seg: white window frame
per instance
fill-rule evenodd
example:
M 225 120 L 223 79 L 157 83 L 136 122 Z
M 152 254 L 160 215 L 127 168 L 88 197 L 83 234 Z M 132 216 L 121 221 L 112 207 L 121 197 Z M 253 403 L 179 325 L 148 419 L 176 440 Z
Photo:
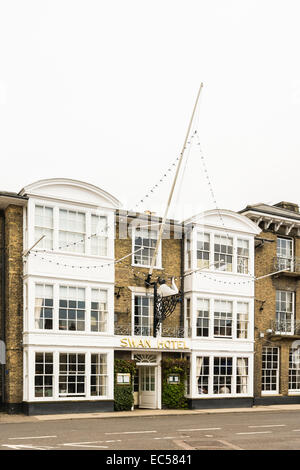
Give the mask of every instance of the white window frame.
M 190 336 L 191 336 L 192 328 L 192 298 L 190 297 L 185 297 L 184 302 L 184 323 L 185 337 Z
M 211 312 L 210 299 L 206 297 L 198 297 L 197 295 L 196 304 L 196 337 L 199 338 L 209 338 L 210 336 L 210 325 L 212 320 L 211 316 Z M 208 331 L 208 335 L 198 335 L 197 332 L 200 327 L 198 327 L 198 319 L 202 320 L 201 332 L 204 328 L 203 325 L 203 321 L 207 320 L 208 321 L 208 325 L 207 329 Z M 199 312 L 206 312 L 206 310 L 201 310 L 197 307 L 199 307 L 199 302 L 207 302 L 208 304 L 208 316 L 203 316 L 199 317 Z
M 36 282 L 34 286 L 35 290 L 34 297 L 34 322 L 35 330 L 46 331 L 53 331 L 54 327 L 54 317 L 55 313 L 54 300 L 54 289 L 53 284 L 49 283 L 40 282 Z M 44 309 L 51 309 L 52 311 L 52 328 L 44 328 L 46 327 L 41 328 L 37 327 L 36 309 L 40 308 L 39 309 L 43 311 L 43 313 L 42 320 L 40 317 L 44 325 L 46 320 L 45 317 Z M 46 301 L 45 293 L 44 294 L 42 298 L 38 296 L 37 292 L 38 288 L 38 286 L 42 287 L 44 292 L 46 287 L 50 287 L 52 290 L 52 295 L 51 299 L 47 298 L 48 300 L 52 300 L 52 306 L 49 306 L 45 305 L 45 299 Z M 37 306 L 37 299 L 42 299 L 42 305 Z M 24 301 L 28 302 L 28 298 Z
M 282 237 L 278 236 L 277 238 L 276 245 L 276 255 L 277 259 L 278 267 L 279 270 L 284 268 L 291 269 L 292 272 L 294 268 L 294 261 L 293 263 L 294 257 L 294 239 L 292 238 Z M 287 242 L 290 242 L 291 248 L 291 255 L 289 256 L 283 256 L 281 255 L 282 249 L 279 242 L 283 240 Z M 281 264 L 284 259 L 284 261 L 282 265 Z
M 223 272 L 232 273 L 236 273 L 235 264 L 236 266 L 235 259 L 235 247 L 234 238 L 232 234 L 228 236 L 225 234 L 216 233 L 214 234 L 213 243 L 213 251 L 214 255 L 213 260 L 214 270 Z M 227 241 L 224 245 L 224 246 L 228 247 L 232 247 L 232 252 L 231 254 L 226 251 L 226 253 L 219 252 L 215 252 L 216 238 L 220 238 Z M 226 256 L 231 257 L 232 262 L 231 262 L 231 270 L 227 269 L 228 268 L 226 267 L 230 265 L 226 260 Z M 225 263 L 216 264 L 223 260 L 221 259 L 224 259 Z M 216 256 L 218 256 L 218 261 L 215 260 Z M 228 243 L 230 241 L 228 240 L 232 240 L 232 244 Z M 222 242 L 217 244 L 222 245 Z M 221 257 L 224 256 L 224 258 Z
M 293 348 L 290 345 L 289 352 L 289 373 L 288 390 L 288 394 L 291 395 L 300 395 L 300 347 L 298 343 L 297 347 Z M 298 384 L 298 388 L 291 388 L 291 383 L 294 382 Z M 294 376 L 296 379 L 295 381 L 291 381 Z M 293 360 L 296 359 L 296 361 Z
M 249 239 L 239 237 L 237 238 L 236 239 L 236 248 L 234 248 L 234 255 L 236 255 L 236 273 L 239 274 L 249 275 L 250 265 L 250 243 Z M 239 247 L 239 242 L 246 242 L 247 246 L 248 253 L 247 255 L 241 254 L 238 253 L 239 248 L 246 249 L 243 247 Z M 242 260 L 241 265 L 242 266 L 244 270 L 243 272 L 239 272 L 239 259 L 241 259 Z M 245 268 L 244 263 L 246 259 L 247 261 L 247 268 L 245 271 Z
M 91 287 L 91 299 L 89 308 L 90 320 L 90 330 L 91 332 L 100 333 L 107 333 L 108 329 L 108 317 L 109 313 L 108 306 L 108 291 L 107 289 Z M 104 303 L 98 300 L 97 304 L 100 304 L 100 308 L 96 309 L 92 308 L 92 303 L 96 303 L 97 302 L 93 300 L 93 291 L 98 291 L 101 296 L 101 292 L 105 292 L 106 302 L 105 300 L 105 307 L 106 307 L 103 311 L 101 308 L 102 303 Z M 97 322 L 98 328 L 100 323 L 104 323 L 105 327 L 103 330 L 92 330 L 92 310 L 94 313 L 94 311 L 98 313 L 98 318 Z M 101 314 L 105 316 L 105 318 L 103 322 L 100 321 Z
M 86 356 L 87 355 L 83 352 L 72 353 L 74 352 L 67 353 L 63 352 L 59 354 L 59 375 L 58 379 L 59 391 L 59 398 L 71 398 L 75 397 L 80 398 L 85 398 L 87 393 L 86 386 L 87 388 Z M 83 392 L 79 393 L 74 393 L 68 392 L 68 385 L 73 383 L 76 384 L 76 387 L 83 384 Z M 61 358 L 62 354 L 67 356 L 67 362 L 62 364 L 66 364 L 67 368 L 66 372 L 60 369 L 61 365 Z M 75 362 L 77 367 L 75 371 L 70 371 L 70 367 L 74 363 L 70 362 L 70 356 L 76 356 L 76 360 Z M 64 393 L 60 391 L 60 387 L 62 383 L 66 383 L 67 387 L 67 391 Z M 80 363 L 78 359 L 79 355 L 84 357 L 84 362 Z M 84 370 L 82 374 L 79 368 L 81 364 L 84 364 Z M 75 376 L 76 378 L 74 382 L 67 379 L 71 376 Z M 67 378 L 66 382 L 61 382 L 61 378 L 65 376 Z M 82 381 L 77 381 L 77 378 L 81 378 L 85 379 Z
M 237 297 L 221 295 L 223 296 L 218 296 L 208 293 L 196 293 L 188 295 L 191 301 L 191 314 L 192 336 L 194 340 L 208 340 L 220 342 L 225 341 L 226 343 L 230 341 L 245 342 L 252 342 L 254 339 L 253 328 L 254 330 L 254 300 L 250 297 Z M 215 336 L 214 331 L 215 309 L 215 305 L 217 301 L 232 302 L 232 336 Z M 209 336 L 197 336 L 198 299 L 205 299 L 209 301 Z M 247 318 L 248 336 L 245 338 L 237 338 L 238 315 L 239 311 L 238 306 L 239 302 L 248 305 L 248 320 Z
M 152 315 L 153 309 L 153 295 L 148 295 L 145 293 L 133 293 L 132 298 L 132 336 L 136 336 L 149 337 L 153 336 L 153 313 Z M 138 297 L 145 298 L 149 299 L 149 334 L 145 335 L 141 334 L 136 334 L 135 331 L 135 298 Z M 152 308 L 152 313 L 151 311 Z
M 82 286 L 72 285 L 59 285 L 59 295 L 58 302 L 59 302 L 58 309 L 58 323 L 61 321 L 65 321 L 67 324 L 67 329 L 60 328 L 58 324 L 58 329 L 61 331 L 68 332 L 72 331 L 81 332 L 81 333 L 86 331 L 87 309 L 86 288 Z M 68 328 L 68 323 L 71 321 L 69 315 L 70 310 L 75 310 L 75 319 L 73 320 L 76 326 L 75 330 Z M 79 307 L 78 302 L 80 302 L 78 295 L 79 288 L 84 292 L 84 307 Z M 67 289 L 68 295 L 66 299 L 62 298 L 61 297 L 60 289 Z M 67 315 L 65 320 L 60 318 L 60 310 L 67 310 Z M 69 289 L 76 289 L 76 298 L 71 298 L 69 294 Z M 79 319 L 78 321 L 78 311 L 84 311 L 84 316 L 83 320 Z M 79 329 L 77 328 L 78 322 L 84 322 L 84 329 Z M 67 307 L 60 306 L 60 301 L 67 301 Z M 69 302 L 76 302 L 77 305 L 74 307 L 69 307 Z
M 75 210 L 67 208 L 59 208 L 58 225 L 58 240 L 59 246 L 65 249 L 61 250 L 69 253 L 73 253 L 73 252 L 81 254 L 85 254 L 87 251 L 86 243 L 87 239 L 86 231 L 87 233 L 87 221 L 86 212 L 83 210 Z M 66 220 L 70 221 L 69 220 L 70 213 L 75 213 L 75 220 L 79 214 L 83 216 L 84 220 L 84 227 L 83 231 L 79 231 L 76 227 L 76 229 L 68 227 L 69 228 L 62 228 L 61 223 L 61 212 L 66 212 L 68 216 Z M 68 239 L 71 235 L 74 236 L 74 234 L 79 236 L 78 240 L 73 241 Z M 67 241 L 60 241 L 61 235 L 62 233 L 66 234 Z
M 192 381 L 192 388 L 193 392 L 191 396 L 204 399 L 209 398 L 252 397 L 253 395 L 253 354 L 241 352 L 236 352 L 232 353 L 224 352 L 197 351 L 192 354 L 191 374 L 193 374 Z M 214 393 L 214 362 L 215 358 L 221 358 L 232 359 L 231 393 Z M 199 393 L 198 387 L 197 360 L 198 357 L 209 357 L 208 393 Z M 248 373 L 247 378 L 247 393 L 237 393 L 238 383 L 237 385 L 238 371 L 238 359 L 247 359 L 247 369 Z
M 135 253 L 134 253 L 138 248 L 135 247 L 136 230 L 140 228 L 137 226 L 138 227 L 133 227 L 132 232 L 132 266 L 137 267 L 148 268 L 151 266 L 152 258 L 150 259 L 150 263 L 147 265 L 137 263 L 136 264 L 134 259 Z M 156 258 L 154 269 L 162 269 L 162 240 L 160 240 L 160 241 Z M 156 229 L 152 229 L 150 225 L 147 229 L 147 227 L 143 227 L 140 229 L 146 231 L 151 232 L 156 232 L 158 238 L 159 231 Z M 135 254 L 139 255 L 140 251 Z
M 202 231 L 197 231 L 196 236 L 196 248 L 195 252 L 196 256 L 196 269 L 207 270 L 209 270 L 211 263 L 212 265 L 211 256 L 211 233 L 206 231 L 200 232 Z M 201 259 L 202 263 L 203 261 L 207 261 L 207 266 L 198 266 L 198 251 L 202 253 L 204 253 L 208 254 L 208 260 L 203 260 L 203 258 Z M 200 242 L 209 244 L 208 249 L 209 250 L 201 249 L 203 250 L 198 249 L 198 243 L 200 243 Z M 204 240 L 199 240 L 200 236 L 203 236 Z M 205 241 L 205 237 L 208 237 L 208 241 Z
M 61 255 L 81 257 L 87 256 L 91 258 L 108 260 L 114 257 L 114 215 L 113 211 L 104 208 L 100 210 L 93 208 L 88 208 L 73 204 L 57 203 L 38 198 L 31 198 L 28 202 L 28 207 L 25 226 L 28 226 L 28 235 L 25 228 L 26 247 L 24 244 L 24 248 L 28 248 L 34 244 L 35 240 L 35 207 L 38 206 L 46 207 L 52 209 L 53 213 L 53 243 L 51 249 L 46 249 L 43 247 L 43 243 L 38 243 L 33 249 L 37 251 L 44 251 Z M 79 252 L 70 248 L 68 250 L 60 249 L 59 236 L 60 227 L 59 226 L 59 211 L 62 210 L 84 213 L 85 215 L 85 249 L 83 252 Z M 101 217 L 106 217 L 107 221 L 107 230 L 106 234 L 107 244 L 107 255 L 93 255 L 91 247 L 92 229 L 92 214 Z
M 33 216 L 34 222 L 34 238 L 36 242 L 43 234 L 41 231 L 46 230 L 46 231 L 51 233 L 51 247 L 46 247 L 46 240 L 50 240 L 46 235 L 44 239 L 40 240 L 40 242 L 36 245 L 39 249 L 52 251 L 54 247 L 54 210 L 52 206 L 42 202 L 40 203 L 36 203 L 34 206 L 34 212 Z M 42 208 L 44 213 L 45 213 L 45 209 L 48 209 L 52 211 L 52 226 L 47 226 L 44 224 L 36 224 L 36 208 L 38 207 Z M 42 233 L 36 234 L 37 230 L 41 232 Z
M 234 326 L 234 315 L 235 317 L 233 301 L 231 300 L 225 299 L 221 299 L 217 298 L 219 299 L 214 299 L 213 320 L 213 330 L 214 338 L 234 339 L 235 335 Z M 227 304 L 231 304 L 231 312 L 225 311 L 220 311 L 216 312 L 216 305 L 217 301 L 219 303 L 225 302 L 227 306 Z M 220 329 L 223 328 L 227 331 L 228 328 L 231 328 L 231 335 L 227 335 L 215 334 L 215 321 L 218 320 L 219 324 L 218 328 Z M 225 321 L 226 323 L 227 321 L 231 321 L 231 326 L 229 327 L 226 325 L 222 327 L 220 323 Z M 216 317 L 216 313 L 223 314 L 225 313 L 226 315 L 225 317 L 223 316 Z M 232 314 L 229 317 L 228 314 Z
M 184 241 L 185 259 L 185 270 L 188 271 L 192 269 L 193 261 L 193 235 L 192 231 L 188 231 L 188 233 L 187 233 Z
M 39 399 L 40 398 L 44 398 L 48 399 L 53 397 L 54 387 L 54 372 L 53 353 L 51 352 L 40 352 L 36 351 L 34 357 L 34 392 L 34 397 Z M 42 374 L 36 373 L 36 368 L 38 364 L 43 366 L 43 372 Z M 41 396 L 36 396 L 36 389 L 38 388 L 43 390 L 43 395 Z M 36 378 L 38 377 L 42 378 L 43 385 L 36 385 Z M 49 396 L 45 394 L 45 389 L 47 388 L 51 388 L 53 393 Z M 41 362 L 37 362 L 37 355 L 40 355 L 40 353 L 43 357 L 43 361 Z M 46 358 L 47 354 L 52 356 L 52 361 L 50 362 L 46 362 Z M 51 381 L 52 383 L 50 387 L 50 385 L 45 383 L 47 377 L 51 377 Z M 47 366 L 52 366 L 52 373 L 47 373 Z
M 109 248 L 109 244 L 108 223 L 108 218 L 107 214 L 98 214 L 91 212 L 91 222 L 90 226 L 91 232 L 90 238 L 91 236 L 90 243 L 90 254 L 93 256 L 101 257 L 106 257 L 108 256 Z M 95 232 L 100 234 L 96 236 L 93 229 L 93 217 L 97 217 L 100 219 L 105 219 L 105 229 L 100 229 L 102 230 Z M 100 247 L 99 242 L 101 245 L 101 240 L 105 240 L 105 254 L 99 254 Z M 98 243 L 97 248 L 98 252 L 97 254 L 93 253 L 93 240 L 98 240 Z
M 96 401 L 100 399 L 104 401 L 110 401 L 114 399 L 114 376 L 113 372 L 114 368 L 114 352 L 112 349 L 98 348 L 96 347 L 88 348 L 60 347 L 54 348 L 50 346 L 36 346 L 27 348 L 24 352 L 24 357 L 28 358 L 24 363 L 24 367 L 28 367 L 27 371 L 24 375 L 29 377 L 25 385 L 24 396 L 28 402 L 40 402 L 79 401 Z M 85 354 L 85 361 L 86 367 L 85 371 L 86 381 L 86 393 L 84 397 L 70 396 L 72 397 L 59 396 L 59 357 L 60 353 L 81 354 Z M 34 386 L 35 382 L 34 378 L 35 374 L 35 352 L 42 353 L 53 353 L 53 373 L 54 377 L 53 382 L 53 397 L 35 397 L 35 391 Z M 90 392 L 91 380 L 91 354 L 107 354 L 107 360 L 108 379 L 107 388 L 107 396 L 91 396 Z
M 278 289 L 277 288 L 275 296 L 276 295 L 275 321 L 275 325 L 276 325 L 275 329 L 277 334 L 284 335 L 292 335 L 294 334 L 295 314 L 295 294 L 293 291 L 289 291 Z M 287 310 L 277 310 L 277 302 L 282 302 L 281 300 L 277 300 L 277 294 L 283 293 L 290 294 L 292 299 L 291 301 L 292 307 L 292 312 L 288 312 Z M 277 319 L 277 313 L 282 314 L 286 314 L 291 313 L 291 318 L 290 322 L 291 326 L 291 331 L 285 331 L 277 330 L 277 326 L 279 322 L 281 321 Z M 285 303 L 288 304 L 287 300 Z M 284 321 L 287 322 L 287 320 Z
M 185 264 L 185 270 L 189 271 L 193 269 L 197 270 L 198 269 L 204 272 L 211 272 L 218 273 L 225 276 L 229 276 L 250 277 L 254 272 L 254 239 L 253 237 L 241 234 L 241 235 L 234 232 L 209 229 L 205 227 L 202 229 L 195 230 L 191 239 L 191 248 L 192 252 L 191 261 L 191 267 L 187 267 L 187 261 Z M 219 265 L 215 260 L 215 245 L 217 237 L 223 237 L 227 242 L 228 238 L 232 240 L 232 266 L 232 270 L 228 272 L 224 263 Z M 198 234 L 204 234 L 209 235 L 210 242 L 209 261 L 209 267 L 198 268 L 197 259 L 197 248 Z M 244 273 L 238 273 L 238 240 L 247 242 L 249 252 L 247 257 L 248 261 L 248 271 Z M 187 256 L 187 251 L 186 240 L 185 243 L 185 253 Z M 222 259 L 222 254 L 218 257 Z
M 261 394 L 262 396 L 267 395 L 278 395 L 279 393 L 279 383 L 280 363 L 280 353 L 281 351 L 279 347 L 269 346 L 271 347 L 263 347 L 262 351 L 262 355 L 261 359 L 262 363 L 261 364 L 262 368 L 261 373 Z M 277 359 L 278 357 L 277 364 L 277 369 L 271 368 L 263 368 L 263 362 L 264 350 L 266 350 L 267 349 L 272 349 L 272 350 L 276 349 L 277 351 Z M 274 390 L 263 390 L 263 371 L 266 370 L 275 370 L 276 372 L 275 376 L 276 378 L 276 389 Z M 272 357 L 273 355 L 273 350 L 272 352 Z M 273 360 L 272 358 L 272 362 L 273 364 Z
M 55 334 L 62 335 L 77 335 L 110 336 L 114 334 L 114 288 L 112 284 L 106 284 L 102 282 L 100 284 L 93 282 L 76 282 L 72 283 L 65 281 L 61 281 L 58 279 L 49 283 L 49 278 L 39 278 L 37 279 L 29 278 L 26 284 L 28 292 L 28 294 L 25 298 L 24 307 L 24 331 L 29 332 L 41 333 L 44 335 L 51 335 Z M 85 289 L 85 330 L 59 330 L 59 303 L 60 297 L 59 288 L 61 287 L 68 287 L 81 288 Z M 39 329 L 36 328 L 35 319 L 35 298 L 36 284 L 51 285 L 53 289 L 53 327 L 51 330 Z M 92 289 L 107 292 L 107 327 L 106 331 L 91 331 L 91 297 Z
M 108 384 L 109 380 L 108 367 L 108 360 L 107 353 L 95 353 L 91 352 L 90 357 L 91 364 L 90 373 L 90 383 L 89 385 L 90 389 L 89 391 L 91 396 L 99 398 L 104 397 L 108 395 Z M 106 365 L 105 366 L 105 373 L 101 373 L 95 374 L 92 373 L 92 367 L 94 363 L 93 363 L 92 359 L 95 354 L 99 359 L 99 356 L 105 356 L 105 364 L 100 362 L 100 366 Z M 99 377 L 105 378 L 105 385 L 104 385 L 106 393 L 104 394 L 95 394 L 97 395 L 92 394 L 92 387 L 99 387 L 104 386 L 100 384 L 96 385 L 92 384 L 92 377 L 96 377 L 101 378 Z
M 236 303 L 235 320 L 235 324 L 236 326 L 235 331 L 236 339 L 239 340 L 247 340 L 249 339 L 250 327 L 249 328 L 250 322 L 250 311 L 249 313 L 250 308 L 250 304 L 248 301 L 238 300 Z M 245 312 L 243 312 L 239 311 L 238 305 L 241 304 L 247 305 L 247 317 L 248 318 L 239 320 L 239 315 L 245 315 Z M 238 337 L 238 328 L 239 323 L 241 324 L 245 324 L 247 328 L 241 329 L 239 331 L 241 332 L 245 331 L 246 335 L 244 339 L 241 335 L 241 337 Z

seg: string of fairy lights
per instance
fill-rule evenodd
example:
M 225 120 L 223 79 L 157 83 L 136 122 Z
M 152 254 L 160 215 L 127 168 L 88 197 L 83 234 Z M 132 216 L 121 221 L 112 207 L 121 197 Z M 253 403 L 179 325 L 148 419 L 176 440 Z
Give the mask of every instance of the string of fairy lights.
M 157 190 L 167 179 L 175 168 L 180 158 L 180 156 L 174 160 L 174 161 L 169 168 L 165 171 L 157 182 L 143 197 L 143 198 L 138 201 L 133 207 L 134 208 L 129 211 L 134 211 L 142 204 L 152 196 Z M 191 145 L 191 141 L 187 141 L 187 145 Z M 186 146 L 184 150 L 187 148 Z
M 47 261 L 57 266 L 67 267 L 72 268 L 85 269 L 102 268 L 106 267 L 120 263 L 125 259 L 129 257 L 142 250 L 142 248 L 140 248 L 128 254 L 119 259 L 115 259 L 115 260 L 99 265 L 72 265 L 62 262 L 62 263 L 42 256 L 40 259 Z M 39 253 L 34 252 L 32 256 L 39 256 Z
M 215 207 L 217 211 L 224 231 L 228 240 L 231 238 L 226 227 L 221 211 L 217 202 L 212 183 L 211 182 L 204 155 L 202 150 L 199 135 L 196 129 L 191 136 L 190 140 L 188 142 L 191 148 L 193 142 L 193 138 L 197 138 L 197 147 L 200 153 L 200 157 L 203 168 L 204 173 L 211 197 Z M 213 277 L 199 269 L 200 270 L 194 270 L 181 276 L 175 277 L 175 281 L 181 279 L 196 273 L 196 274 L 200 274 L 204 277 L 217 283 L 234 286 L 241 285 L 245 285 L 250 283 L 256 281 L 257 278 L 249 272 L 245 273 L 248 277 L 249 275 L 251 279 L 246 279 L 242 281 L 227 281 Z M 237 247 L 232 247 L 235 252 L 237 255 Z M 141 272 L 136 273 L 141 274 L 146 277 L 145 273 Z M 173 278 L 169 275 L 168 280 L 170 280 Z M 190 220 L 195 222 L 195 217 Z M 226 264 L 224 259 L 220 261 L 222 261 Z M 143 202 L 143 200 L 140 201 Z
M 119 259 L 97 265 L 85 265 L 69 264 L 62 262 L 43 256 L 45 253 L 50 255 L 57 251 L 71 248 L 79 244 L 84 243 L 88 240 L 94 237 L 99 237 L 103 234 L 107 236 L 109 228 L 107 225 L 105 228 L 81 239 L 74 242 L 70 242 L 62 245 L 57 248 L 52 248 L 40 250 L 30 250 L 26 256 L 30 254 L 54 265 L 76 269 L 90 269 L 103 268 L 115 264 L 121 264 L 127 258 L 142 250 L 143 248 L 138 249 Z M 220 209 L 218 205 L 211 180 L 208 171 L 199 136 L 197 130 L 195 130 L 190 137 L 184 150 L 188 149 L 190 153 L 195 138 L 197 140 L 196 147 L 200 153 L 200 158 L 211 198 L 217 211 L 224 231 L 229 240 L 230 236 L 227 229 Z M 175 277 L 175 281 L 194 274 L 199 274 L 203 277 L 211 280 L 217 283 L 232 285 L 234 286 L 247 284 L 256 280 L 256 277 L 249 273 L 246 274 L 252 278 L 241 281 L 226 281 L 212 276 L 198 269 L 185 274 L 182 276 Z M 168 177 L 175 168 L 181 156 L 178 156 L 157 182 L 134 206 L 135 209 L 149 199 L 161 185 L 165 183 Z M 141 271 L 135 271 L 137 275 L 141 274 L 146 278 L 147 275 Z M 195 222 L 195 217 L 190 220 Z M 238 249 L 233 246 L 234 251 Z M 149 228 L 149 223 L 145 227 Z M 171 275 L 168 279 L 172 279 Z

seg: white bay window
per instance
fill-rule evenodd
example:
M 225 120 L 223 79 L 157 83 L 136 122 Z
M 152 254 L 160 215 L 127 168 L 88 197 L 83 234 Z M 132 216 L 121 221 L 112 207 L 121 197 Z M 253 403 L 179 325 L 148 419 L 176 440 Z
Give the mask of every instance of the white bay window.
M 112 219 L 105 213 L 98 214 L 93 212 L 94 211 L 70 209 L 54 206 L 53 207 L 36 204 L 34 207 L 34 241 L 39 240 L 43 235 L 44 237 L 36 246 L 35 250 L 58 251 L 64 253 L 82 254 L 99 257 L 108 257 L 111 247 L 109 236 L 109 224 L 113 224 Z

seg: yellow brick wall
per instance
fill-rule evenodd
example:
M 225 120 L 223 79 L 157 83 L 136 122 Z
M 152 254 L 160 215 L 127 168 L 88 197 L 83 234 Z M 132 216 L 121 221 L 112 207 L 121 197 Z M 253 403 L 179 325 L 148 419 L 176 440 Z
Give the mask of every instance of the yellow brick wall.
M 115 312 L 117 312 L 117 325 L 122 326 L 131 325 L 132 305 L 132 292 L 127 286 L 132 286 L 145 287 L 145 280 L 149 270 L 150 269 L 132 266 L 132 258 L 128 257 L 120 263 L 115 265 L 115 278 L 116 292 L 118 291 L 118 287 L 122 287 L 119 300 L 115 295 Z M 179 277 L 181 273 L 181 239 L 174 239 L 172 230 L 170 235 L 171 239 L 162 239 L 162 270 L 153 270 L 152 280 L 156 280 L 159 276 L 163 278 L 168 277 L 173 275 Z M 129 236 L 125 239 L 119 239 L 119 226 L 117 220 L 116 227 L 115 252 L 116 260 L 132 252 L 132 240 Z M 171 316 L 164 321 L 164 327 L 180 327 L 180 302 Z M 175 282 L 180 290 L 180 278 Z M 166 284 L 170 285 L 169 279 Z M 153 292 L 151 288 L 150 292 Z
M 5 399 L 6 403 L 11 404 L 21 403 L 23 399 L 23 354 L 22 343 L 23 321 L 23 266 L 22 262 L 23 240 L 23 209 L 19 206 L 9 205 L 5 211 L 5 256 L 6 272 L 5 276 L 6 286 L 6 319 L 5 323 L 6 351 L 7 355 L 6 360 L 5 391 Z
M 4 295 L 2 287 L 4 279 L 3 280 L 4 256 L 4 238 L 3 234 L 4 224 L 4 214 L 1 210 L 0 215 L 0 277 L 1 275 L 0 282 L 0 340 L 4 341 L 4 332 L 2 327 L 3 311 L 3 304 L 4 298 L 3 300 Z M 0 365 L 0 403 L 2 400 L 2 386 L 3 388 L 2 379 L 2 375 L 5 369 L 5 365 Z

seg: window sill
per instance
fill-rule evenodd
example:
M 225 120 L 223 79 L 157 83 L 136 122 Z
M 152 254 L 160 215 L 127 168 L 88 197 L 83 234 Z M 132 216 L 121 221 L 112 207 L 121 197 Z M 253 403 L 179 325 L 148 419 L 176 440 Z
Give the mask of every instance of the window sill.
M 250 398 L 254 396 L 250 394 L 214 394 L 210 395 L 206 394 L 202 395 L 203 394 L 199 394 L 194 397 L 194 398 L 207 399 L 226 398 Z
M 105 332 L 85 331 L 68 330 L 40 329 L 34 329 L 32 330 L 25 331 L 22 333 L 27 334 L 37 333 L 50 334 L 61 334 L 59 335 L 66 334 L 66 333 L 70 335 L 71 334 L 79 335 L 106 336 L 115 336 L 113 332 Z
M 150 269 L 151 266 L 150 265 L 146 265 L 134 264 L 132 262 L 131 266 L 134 267 L 139 268 Z M 154 266 L 153 269 L 156 270 L 163 270 L 165 269 L 160 266 Z
M 78 396 L 70 397 L 63 397 L 59 396 L 61 397 L 39 397 L 41 398 L 35 397 L 30 399 L 25 402 L 50 402 L 71 401 L 87 401 L 107 400 L 112 400 L 115 398 L 110 398 L 106 396 L 86 396 L 76 397 Z
M 192 339 L 197 340 L 202 340 L 219 341 L 225 339 L 223 340 L 228 340 L 240 342 L 254 342 L 254 340 L 250 338 L 244 338 L 226 337 L 220 336 L 216 337 L 212 336 L 200 336 L 194 335 L 196 336 L 190 336 Z

